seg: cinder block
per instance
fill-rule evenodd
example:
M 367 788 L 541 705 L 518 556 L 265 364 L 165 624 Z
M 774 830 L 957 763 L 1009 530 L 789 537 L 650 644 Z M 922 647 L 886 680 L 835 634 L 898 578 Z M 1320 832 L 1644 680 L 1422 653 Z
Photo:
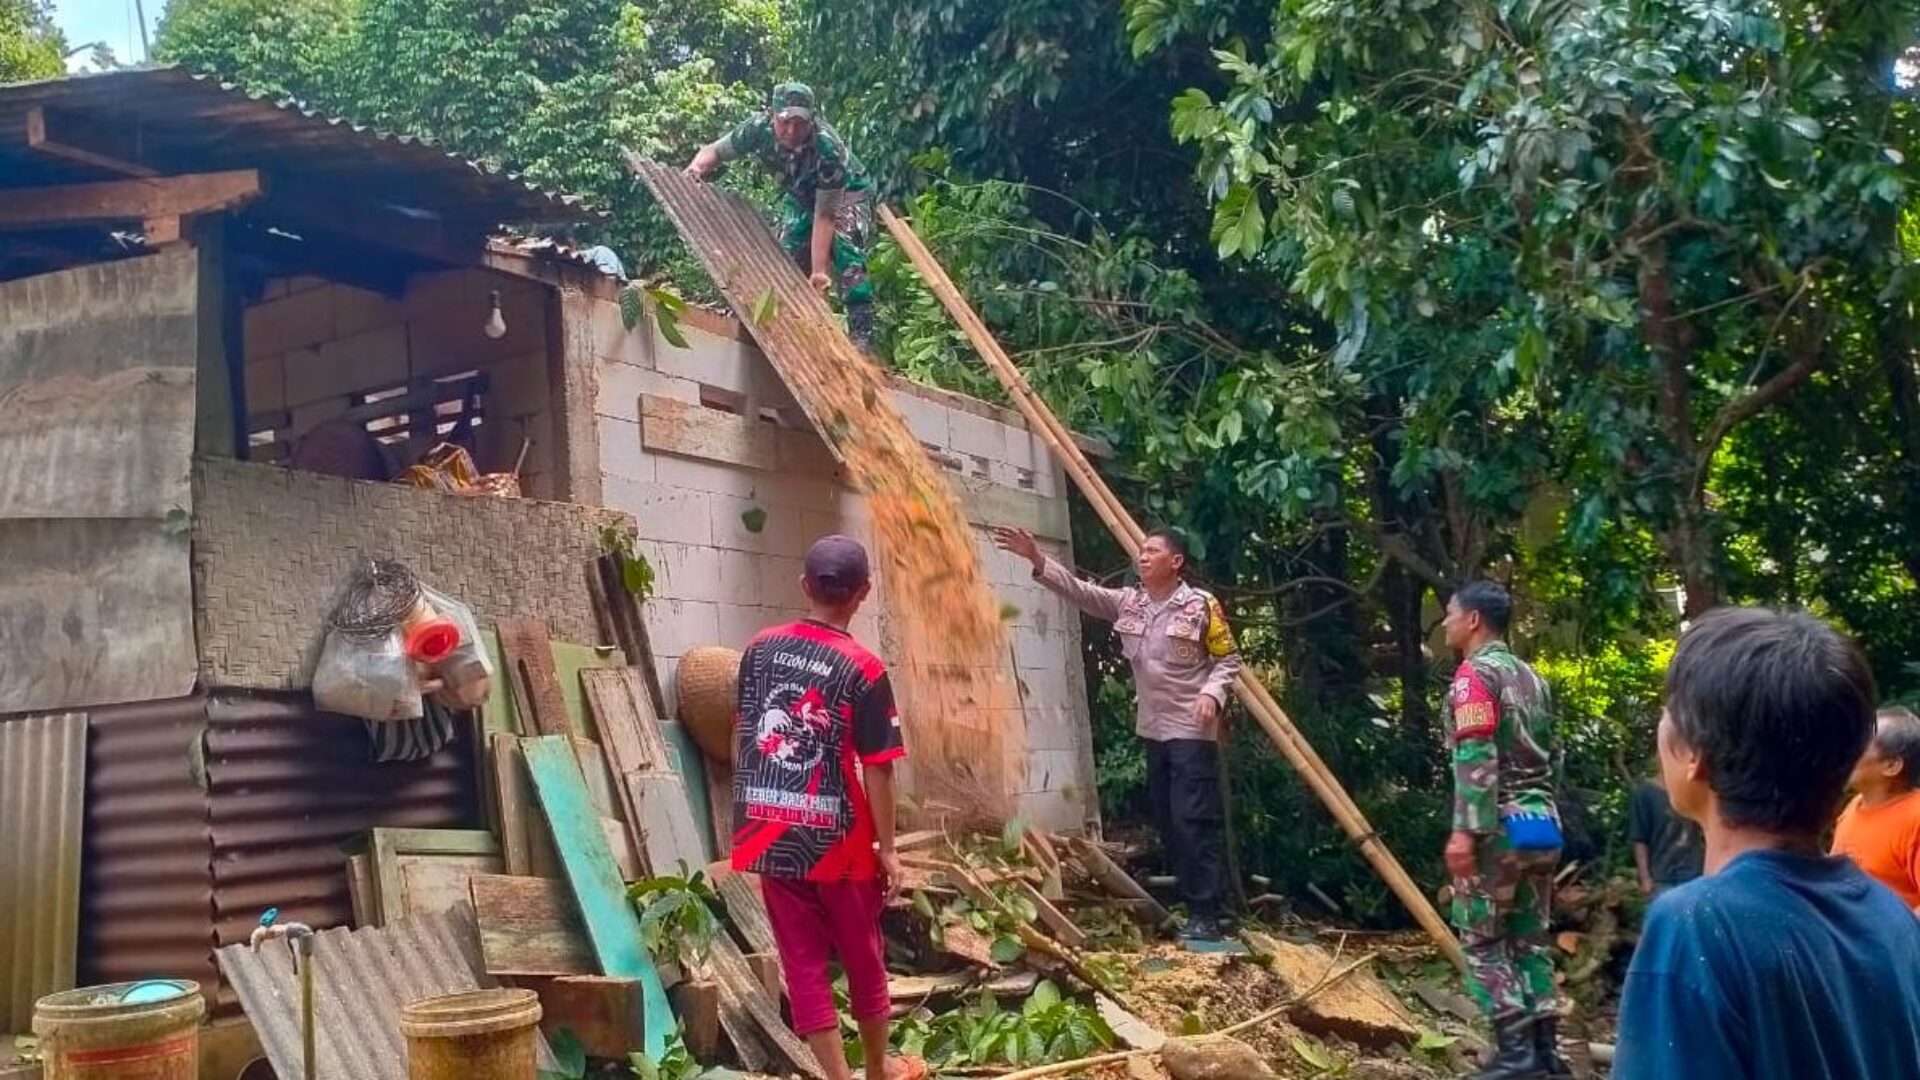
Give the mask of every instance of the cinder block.
M 1036 827 L 1055 832 L 1073 832 L 1084 828 L 1088 822 L 1085 809 L 1086 785 L 1078 785 L 1070 790 L 1065 788 L 1051 791 L 1021 793 L 1017 801 L 1019 816 Z
M 891 400 L 906 422 L 909 429 L 921 442 L 944 448 L 949 445 L 950 434 L 949 409 L 943 405 L 897 389 L 890 392 Z
M 719 599 L 718 584 L 720 566 L 718 550 L 710 547 L 678 543 L 658 544 L 658 559 L 654 561 L 657 595 L 667 598 L 713 602 Z
M 955 452 L 983 457 L 993 461 L 1005 461 L 1007 454 L 1006 427 L 995 421 L 958 410 L 949 410 L 950 434 L 949 445 Z
M 599 415 L 596 419 L 599 435 L 600 465 L 603 475 L 615 476 L 636 481 L 652 481 L 656 479 L 654 458 L 643 451 L 640 442 L 640 427 L 638 423 Z
M 1029 748 L 1026 754 L 1027 769 L 1024 793 L 1056 791 L 1080 781 L 1077 755 L 1071 750 L 1037 749 Z
M 1045 458 L 1048 453 L 1043 442 L 1035 435 L 1025 428 L 1005 425 L 1005 439 L 1007 448 L 1006 463 L 1018 468 L 1033 469 L 1036 462 Z
M 1078 744 L 1076 737 L 1077 719 L 1061 705 L 1038 705 L 1029 703 L 1026 710 L 1026 746 L 1031 750 L 1045 750 L 1076 751 Z
M 809 605 L 800 581 L 804 571 L 804 559 L 796 557 L 762 556 L 760 562 L 761 581 L 765 597 L 763 603 L 775 607 L 805 610 Z M 871 597 L 867 606 L 877 609 Z
M 713 549 L 716 562 L 713 585 L 714 598 L 724 604 L 755 606 L 767 603 L 767 591 L 764 585 L 762 571 L 768 557 L 752 553 Z
M 714 494 L 705 496 L 709 499 L 713 545 L 727 549 L 797 557 L 803 554 L 810 541 L 804 538 L 801 512 L 791 507 L 775 505 L 763 500 L 754 500 Z M 759 525 L 758 532 L 750 527 L 750 522 Z
M 655 369 L 664 375 L 681 378 L 743 394 L 750 394 L 754 387 L 754 366 L 767 363 L 749 343 L 721 337 L 682 321 L 680 328 L 689 346 L 683 349 L 661 341 L 654 358 Z
M 715 462 L 681 457 L 669 454 L 656 454 L 656 471 L 660 482 L 673 486 L 743 499 L 756 499 L 763 490 L 770 491 L 776 486 L 771 475 L 761 470 Z
M 246 364 L 243 376 L 246 393 L 248 411 L 254 413 L 283 410 L 287 406 L 286 393 L 285 356 L 276 355 Z
M 292 437 L 297 438 L 311 430 L 317 425 L 340 416 L 346 411 L 348 404 L 344 396 L 338 396 L 295 406 L 290 411 L 290 424 Z
M 691 404 L 698 404 L 698 385 L 687 380 L 663 376 L 654 371 L 627 363 L 602 360 L 599 365 L 595 410 L 599 414 L 637 421 L 640 417 L 639 397 L 645 393 Z
M 720 643 L 717 616 L 717 605 L 707 602 L 654 598 L 642 607 L 653 650 L 659 655 L 679 657 L 695 647 Z
M 753 605 L 721 603 L 717 607 L 717 636 L 714 643 L 742 650 L 762 629 L 788 620 L 785 615 L 776 609 Z
M 327 290 L 310 290 L 247 308 L 243 315 L 243 343 L 248 360 L 320 345 L 336 337 L 332 299 Z
M 1063 638 L 1058 633 L 1042 634 L 1032 628 L 1015 626 L 1012 633 L 1014 652 L 1017 665 L 1021 670 L 1057 667 L 1065 662 Z
M 343 339 L 369 330 L 404 322 L 407 316 L 403 305 L 379 294 L 347 286 L 337 286 L 329 291 L 334 305 L 335 334 Z
M 607 507 L 625 511 L 633 515 L 640 538 L 708 546 L 713 542 L 708 494 L 670 487 L 656 482 L 629 481 L 616 476 L 603 479 L 602 501 Z
M 653 363 L 649 348 L 649 337 L 653 330 L 646 322 L 638 323 L 630 332 L 627 328 L 618 303 L 610 300 L 595 298 L 590 301 L 592 314 L 593 353 L 598 358 L 650 369 Z
M 409 380 L 408 346 L 405 328 L 391 326 L 322 344 L 316 360 L 302 362 L 297 358 L 290 358 L 287 367 L 287 397 L 291 403 L 305 403 L 329 396 L 364 393 L 375 390 L 404 386 Z

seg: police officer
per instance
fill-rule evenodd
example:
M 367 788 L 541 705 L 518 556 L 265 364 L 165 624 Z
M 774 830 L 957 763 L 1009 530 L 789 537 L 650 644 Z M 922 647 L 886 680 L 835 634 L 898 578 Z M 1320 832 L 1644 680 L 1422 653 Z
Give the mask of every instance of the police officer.
M 1182 940 L 1195 949 L 1222 948 L 1220 918 L 1226 885 L 1224 819 L 1220 788 L 1220 739 L 1227 690 L 1241 667 L 1236 645 L 1218 600 L 1181 579 L 1188 552 L 1184 538 L 1174 530 L 1160 529 L 1146 536 L 1136 559 L 1140 585 L 1117 589 L 1101 587 L 1075 578 L 1063 565 L 1041 553 L 1033 536 L 1021 529 L 995 528 L 996 545 L 1031 562 L 1035 579 L 1089 615 L 1112 621 L 1135 677 L 1137 701 L 1136 734 L 1145 740 L 1150 799 L 1161 840 L 1174 865 L 1190 915 Z

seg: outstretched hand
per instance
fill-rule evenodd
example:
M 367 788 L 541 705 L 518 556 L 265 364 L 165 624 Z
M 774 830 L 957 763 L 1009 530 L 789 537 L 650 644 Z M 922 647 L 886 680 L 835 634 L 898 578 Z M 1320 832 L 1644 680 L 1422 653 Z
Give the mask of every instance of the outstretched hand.
M 995 544 L 1001 549 L 1026 559 L 1031 563 L 1036 573 L 1044 568 L 1044 558 L 1032 533 L 1023 529 L 994 526 L 991 531 Z

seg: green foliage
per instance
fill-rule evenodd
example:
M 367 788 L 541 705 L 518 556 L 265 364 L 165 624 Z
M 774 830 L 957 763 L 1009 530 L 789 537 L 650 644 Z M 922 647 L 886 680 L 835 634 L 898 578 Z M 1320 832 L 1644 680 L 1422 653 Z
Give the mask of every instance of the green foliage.
M 638 600 L 643 600 L 652 595 L 655 583 L 655 572 L 644 555 L 635 548 L 636 534 L 631 527 L 607 526 L 602 528 L 600 538 L 603 550 L 617 557 L 620 565 L 622 584 Z
M 64 72 L 65 40 L 52 22 L 52 4 L 47 0 L 0 0 L 0 84 L 57 77 Z
M 946 928 L 964 925 L 988 938 L 991 958 L 997 963 L 1009 964 L 1019 960 L 1026 950 L 1016 931 L 1022 922 L 1032 922 L 1039 915 L 1032 902 L 1015 890 L 1003 886 L 992 890 L 1001 906 L 988 908 L 978 907 L 964 896 L 956 897 L 935 911 L 924 893 L 916 891 L 914 902 L 917 910 L 933 913 L 930 934 L 936 947 L 940 945 Z
M 627 894 L 640 914 L 641 940 L 656 959 L 677 959 L 684 963 L 701 963 L 717 935 L 723 931 L 712 907 L 720 901 L 701 871 L 689 873 L 683 861 L 678 875 L 660 875 L 629 885 Z
M 658 1061 L 641 1051 L 629 1054 L 629 1069 L 638 1080 L 699 1080 L 737 1075 L 725 1069 L 705 1067 L 695 1059 L 685 1045 L 681 1030 L 677 1027 L 669 1034 L 664 1051 Z
M 1113 1046 L 1116 1037 L 1095 1008 L 1064 995 L 1052 981 L 1042 979 L 1017 1011 L 1003 1008 L 993 993 L 983 988 L 967 1005 L 936 1016 L 922 1010 L 894 1022 L 890 1033 L 894 1049 L 900 1053 L 921 1056 L 936 1069 L 997 1065 L 1027 1067 L 1089 1056 Z M 857 1029 L 843 1020 L 844 1029 L 855 1032 L 845 1040 L 848 1063 L 857 1065 L 862 1059 Z
M 246 73 L 249 90 L 277 98 L 339 101 L 331 87 L 333 78 L 349 62 L 355 47 L 355 20 L 363 0 L 169 0 L 160 21 L 154 49 L 155 60 L 199 70 Z

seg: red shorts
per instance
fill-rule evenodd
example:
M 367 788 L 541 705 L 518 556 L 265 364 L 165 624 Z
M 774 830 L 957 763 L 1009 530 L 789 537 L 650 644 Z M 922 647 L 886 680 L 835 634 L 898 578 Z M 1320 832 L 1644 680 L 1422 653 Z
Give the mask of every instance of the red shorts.
M 784 976 L 796 1032 L 802 1036 L 838 1027 L 828 972 L 829 961 L 837 958 L 848 977 L 851 1010 L 856 1020 L 887 1017 L 891 1007 L 880 922 L 885 897 L 879 878 L 820 883 L 762 875 L 761 885 Z

